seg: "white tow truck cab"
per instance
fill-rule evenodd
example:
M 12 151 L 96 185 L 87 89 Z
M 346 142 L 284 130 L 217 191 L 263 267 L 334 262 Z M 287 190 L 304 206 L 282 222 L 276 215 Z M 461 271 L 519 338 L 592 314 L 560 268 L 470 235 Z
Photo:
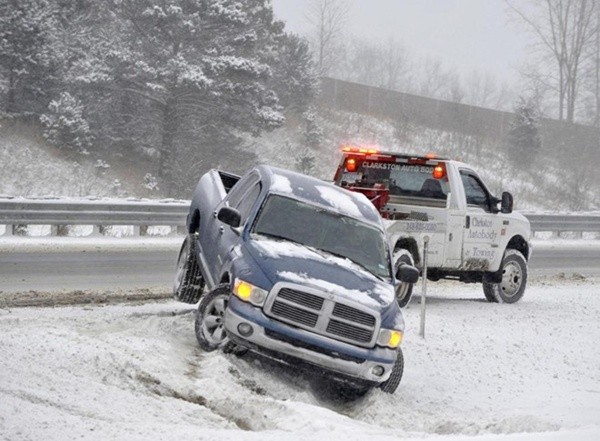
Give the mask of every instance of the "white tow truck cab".
M 455 279 L 464 282 L 482 282 L 487 301 L 513 303 L 523 296 L 527 279 L 527 264 L 531 251 L 531 231 L 529 222 L 523 215 L 513 212 L 513 197 L 505 191 L 500 199 L 493 196 L 477 173 L 468 164 L 432 155 L 425 156 L 394 153 L 356 147 L 343 147 L 343 156 L 335 176 L 335 184 L 366 195 L 377 208 L 386 222 L 388 234 L 396 265 L 402 262 L 414 264 L 423 270 L 423 244 L 425 235 L 429 237 L 427 264 L 428 280 Z M 400 305 L 405 306 L 411 298 L 412 286 L 405 286 L 398 294 Z

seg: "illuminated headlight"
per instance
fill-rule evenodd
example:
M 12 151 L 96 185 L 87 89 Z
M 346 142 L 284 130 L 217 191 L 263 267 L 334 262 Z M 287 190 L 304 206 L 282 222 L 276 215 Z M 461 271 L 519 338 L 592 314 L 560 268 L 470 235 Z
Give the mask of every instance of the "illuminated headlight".
M 393 349 L 397 348 L 401 344 L 403 337 L 403 331 L 385 329 L 381 329 L 378 337 L 377 344 L 381 346 L 385 346 Z
M 240 279 L 236 279 L 234 285 L 233 294 L 239 298 L 244 301 L 249 302 L 257 306 L 262 306 L 264 303 L 269 292 L 253 285 L 247 282 Z

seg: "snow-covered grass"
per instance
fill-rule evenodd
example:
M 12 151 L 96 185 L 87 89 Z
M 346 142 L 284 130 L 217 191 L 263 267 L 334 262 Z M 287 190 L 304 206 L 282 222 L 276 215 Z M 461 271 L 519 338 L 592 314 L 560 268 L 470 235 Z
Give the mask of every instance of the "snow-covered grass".
M 500 195 L 504 189 L 514 193 L 516 208 L 531 210 L 587 210 L 600 208 L 600 195 L 597 177 L 592 164 L 587 164 L 585 158 L 556 159 L 549 154 L 540 154 L 532 167 L 525 170 L 514 166 L 508 157 L 502 142 L 417 126 L 404 122 L 398 122 L 342 111 L 322 110 L 320 122 L 323 129 L 322 148 L 316 155 L 312 174 L 325 180 L 331 180 L 340 159 L 339 149 L 343 144 L 367 145 L 398 152 L 424 154 L 433 152 L 439 155 L 463 161 L 476 168 L 494 193 Z M 0 127 L 0 164 L 4 165 L 0 180 L 0 195 L 25 196 L 57 195 L 64 196 L 112 195 L 153 196 L 160 192 L 155 185 L 150 185 L 144 176 L 151 164 L 148 155 L 138 152 L 131 155 L 91 160 L 79 155 L 77 165 L 63 152 L 47 145 L 35 127 L 2 122 L 6 127 Z M 257 155 L 259 162 L 290 169 L 297 169 L 300 157 L 307 151 L 302 123 L 291 117 L 284 127 L 269 133 L 263 133 L 260 138 L 240 135 L 244 142 L 242 148 Z
M 122 170 L 124 159 L 115 157 L 104 160 L 64 151 L 48 145 L 35 124 L 22 123 L 17 121 L 0 120 L 0 163 L 2 167 L 0 178 L 0 195 L 31 197 L 50 196 L 106 196 L 121 197 L 129 195 L 138 196 L 152 196 L 155 192 L 149 190 L 142 179 L 137 180 L 132 177 L 140 173 L 133 173 L 129 170 Z
M 226 355 L 220 352 L 204 353 L 198 347 L 193 333 L 194 309 L 171 301 L 153 304 L 92 307 L 0 309 L 0 437 L 9 440 L 115 439 L 288 440 L 314 439 L 345 440 L 420 438 L 442 440 L 597 440 L 600 436 L 600 326 L 600 281 L 575 282 L 546 279 L 531 286 L 522 302 L 512 306 L 482 302 L 481 287 L 439 283 L 429 291 L 425 340 L 418 336 L 419 311 L 418 296 L 406 310 L 407 331 L 403 345 L 406 361 L 404 377 L 397 393 L 389 396 L 376 390 L 353 402 L 341 402 L 327 385 L 314 374 L 302 374 L 259 357 Z
M 600 208 L 599 194 L 593 171 L 582 173 L 580 165 L 587 159 L 574 157 L 566 162 L 545 154 L 538 155 L 533 166 L 525 170 L 515 166 L 506 153 L 506 148 L 501 140 L 493 140 L 438 130 L 347 112 L 326 110 L 321 113 L 324 137 L 321 151 L 317 153 L 313 175 L 326 180 L 332 180 L 341 156 L 339 149 L 345 144 L 375 147 L 383 150 L 419 154 L 435 153 L 441 157 L 446 157 L 464 162 L 475 168 L 486 182 L 492 192 L 499 196 L 504 190 L 512 192 L 515 198 L 515 208 L 523 210 L 587 210 Z M 283 128 L 261 136 L 260 141 L 252 143 L 253 148 L 261 161 L 286 168 L 294 168 L 299 153 L 307 148 L 304 144 L 300 128 L 290 124 Z

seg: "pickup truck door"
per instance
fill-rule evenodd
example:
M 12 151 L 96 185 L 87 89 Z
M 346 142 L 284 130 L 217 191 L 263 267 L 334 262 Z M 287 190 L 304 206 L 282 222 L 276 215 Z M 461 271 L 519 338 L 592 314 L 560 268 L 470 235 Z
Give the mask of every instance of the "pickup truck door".
M 461 264 L 462 258 L 463 238 L 466 213 L 465 210 L 465 204 L 460 202 L 464 197 L 463 192 L 457 191 L 458 187 L 462 187 L 462 183 L 457 174 L 450 187 L 455 190 L 448 195 L 446 244 L 443 266 L 449 268 L 458 268 Z
M 503 253 L 499 248 L 500 235 L 502 228 L 502 220 L 496 213 L 492 213 L 492 197 L 480 178 L 473 171 L 466 169 L 461 169 L 460 174 L 466 197 L 466 211 L 463 240 L 462 270 L 484 271 L 497 269 L 491 267 L 497 259 L 499 253 Z
M 233 248 L 240 240 L 240 234 L 251 210 L 255 203 L 260 193 L 261 186 L 258 174 L 253 172 L 240 180 L 231 190 L 225 199 L 217 207 L 213 215 L 214 224 L 211 233 L 210 255 L 208 255 L 208 265 L 216 283 L 218 283 L 222 274 L 224 266 Z M 222 206 L 228 206 L 236 209 L 240 212 L 241 218 L 241 224 L 240 229 L 236 231 L 233 228 L 217 219 L 218 212 Z

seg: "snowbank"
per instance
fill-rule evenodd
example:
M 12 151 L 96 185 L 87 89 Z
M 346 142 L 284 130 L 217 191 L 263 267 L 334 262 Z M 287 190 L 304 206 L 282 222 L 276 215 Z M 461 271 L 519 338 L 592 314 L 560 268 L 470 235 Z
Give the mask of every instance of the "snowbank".
M 240 358 L 218 352 L 204 353 L 198 348 L 193 331 L 193 308 L 169 301 L 145 305 L 0 310 L 0 435 L 11 440 L 113 439 L 286 440 L 316 439 L 345 440 L 420 438 L 442 440 L 596 440 L 600 438 L 600 325 L 600 280 L 581 282 L 548 281 L 530 287 L 523 301 L 514 305 L 489 304 L 481 300 L 480 287 L 437 283 L 436 294 L 428 299 L 426 340 L 417 336 L 419 314 L 418 295 L 406 311 L 407 333 L 404 344 L 406 371 L 398 392 L 391 396 L 375 391 L 352 403 L 341 402 L 315 375 L 303 374 L 251 355 Z

